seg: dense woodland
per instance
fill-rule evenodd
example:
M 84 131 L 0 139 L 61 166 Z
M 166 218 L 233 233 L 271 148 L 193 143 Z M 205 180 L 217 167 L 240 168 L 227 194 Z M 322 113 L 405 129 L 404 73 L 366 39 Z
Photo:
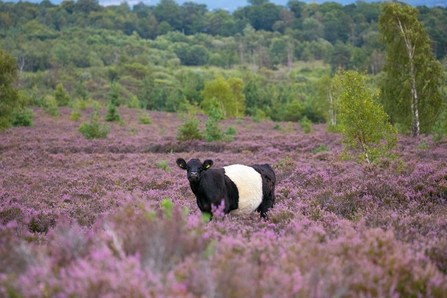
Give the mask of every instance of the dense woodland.
M 77 101 L 98 101 L 104 104 L 113 97 L 120 104 L 135 102 L 141 107 L 153 110 L 172 111 L 196 111 L 206 109 L 203 92 L 205 83 L 216 79 L 217 93 L 226 88 L 242 96 L 244 105 L 235 116 L 256 116 L 279 121 L 298 121 L 305 116 L 313 122 L 328 122 L 327 91 L 332 74 L 340 67 L 369 73 L 373 89 L 381 74 L 381 69 L 385 61 L 385 45 L 381 42 L 378 21 L 382 4 L 359 2 L 345 6 L 332 2 L 317 4 L 290 0 L 286 6 L 279 6 L 264 0 L 255 0 L 231 13 L 223 10 L 208 11 L 206 5 L 189 2 L 179 5 L 174 0 L 163 0 L 155 6 L 140 3 L 131 7 L 125 2 L 118 6 L 103 7 L 95 0 L 67 1 L 57 6 L 46 0 L 38 4 L 26 2 L 0 2 L 0 48 L 16 57 L 20 74 L 17 86 L 27 97 L 31 104 L 43 106 L 53 97 L 57 86 L 61 85 L 68 93 L 72 104 Z M 432 42 L 432 50 L 436 58 L 447 68 L 447 8 L 418 7 L 419 15 Z

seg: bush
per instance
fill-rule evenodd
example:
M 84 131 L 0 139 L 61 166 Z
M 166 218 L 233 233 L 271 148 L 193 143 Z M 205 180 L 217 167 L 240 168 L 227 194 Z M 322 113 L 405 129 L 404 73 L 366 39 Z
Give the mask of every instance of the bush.
M 12 120 L 11 125 L 15 127 L 24 126 L 33 126 L 32 119 L 34 116 L 33 111 L 30 109 L 24 109 L 22 110 L 14 111 L 12 115 Z
M 92 114 L 91 115 L 90 123 L 85 123 L 87 122 L 82 123 L 78 130 L 86 139 L 103 138 L 107 138 L 107 136 L 110 131 L 110 127 L 109 127 L 105 125 L 101 125 L 98 121 L 99 116 L 97 112 L 96 112 Z
M 81 110 L 86 110 L 87 106 L 87 101 L 84 99 L 82 99 L 77 102 L 77 107 Z
M 229 126 L 225 132 L 226 135 L 235 135 L 237 134 L 237 130 L 232 126 Z
M 320 152 L 324 152 L 329 151 L 331 150 L 324 144 L 321 144 L 320 146 L 312 150 L 312 153 L 315 154 Z
M 195 117 L 190 117 L 186 122 L 179 127 L 176 138 L 180 141 L 195 140 L 199 140 L 203 139 L 203 136 L 199 129 L 199 127 L 200 121 Z
M 58 84 L 55 91 L 54 96 L 59 107 L 60 106 L 67 106 L 69 103 L 71 98 L 70 97 L 70 96 L 63 86 L 62 84 Z
M 397 143 L 397 129 L 388 122 L 389 117 L 385 112 L 382 106 L 377 104 L 374 100 L 375 95 L 371 90 L 366 87 L 366 75 L 358 73 L 354 71 L 347 71 L 339 70 L 333 80 L 332 88 L 337 107 L 340 131 L 344 137 L 343 141 L 345 145 L 345 149 L 344 153 L 347 154 L 347 149 L 352 149 L 360 151 L 359 159 L 368 163 L 387 157 L 392 157 L 392 151 L 395 147 Z
M 128 108 L 139 108 L 140 104 L 138 98 L 136 96 L 132 95 L 132 97 L 131 95 L 129 99 L 128 97 L 126 104 Z
M 165 171 L 165 172 L 169 172 L 173 169 L 170 167 L 169 168 L 168 162 L 165 160 L 161 160 L 163 161 L 156 162 L 156 166 L 161 169 Z
M 70 115 L 70 120 L 72 120 L 76 121 L 80 119 L 81 115 L 80 111 L 76 109 L 73 109 Z
M 121 120 L 120 116 L 118 112 L 115 104 L 111 102 L 109 102 L 107 110 L 107 115 L 106 113 L 105 121 L 112 122 L 116 121 L 120 121 Z
M 438 141 L 442 140 L 443 135 L 446 135 L 447 133 L 447 110 L 445 110 L 438 119 L 437 121 L 432 128 L 433 135 L 432 139 L 434 140 L 432 141 Z
M 299 123 L 301 127 L 306 134 L 311 132 L 312 130 L 312 124 L 310 120 L 309 120 L 306 116 L 302 118 Z
M 44 106 L 43 108 L 45 112 L 46 113 L 50 115 L 55 117 L 59 117 L 60 115 L 60 113 L 58 109 L 58 104 L 56 100 L 52 97 L 47 97 L 44 102 Z
M 138 114 L 138 123 L 141 124 L 152 124 L 152 121 L 148 113 L 147 113 L 143 111 Z
M 218 120 L 217 118 L 210 116 L 205 124 L 205 140 L 208 142 L 216 141 L 220 141 L 224 139 L 224 135 L 219 127 Z

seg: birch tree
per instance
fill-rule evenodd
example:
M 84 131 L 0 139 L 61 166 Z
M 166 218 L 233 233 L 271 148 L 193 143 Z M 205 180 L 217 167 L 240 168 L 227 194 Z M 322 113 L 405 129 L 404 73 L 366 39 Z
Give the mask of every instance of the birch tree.
M 382 9 L 379 19 L 379 27 L 382 39 L 386 46 L 386 59 L 383 69 L 385 75 L 381 83 L 381 98 L 386 112 L 390 115 L 393 122 L 398 123 L 403 130 L 411 130 L 412 136 L 417 136 L 421 133 L 429 133 L 439 114 L 441 105 L 441 94 L 440 87 L 443 81 L 443 72 L 441 64 L 434 57 L 431 47 L 432 43 L 426 31 L 418 20 L 418 10 L 412 6 L 391 2 L 387 2 L 382 5 Z
M 395 147 L 397 142 L 397 130 L 388 121 L 388 116 L 383 109 L 383 107 L 375 102 L 375 95 L 371 90 L 366 87 L 366 75 L 353 71 L 345 71 L 340 68 L 333 79 L 331 84 L 337 108 L 340 132 L 343 134 L 343 142 L 345 146 L 344 153 L 349 157 L 348 149 L 352 149 L 356 152 L 359 152 L 359 160 L 370 163 L 381 158 L 392 156 L 392 151 Z

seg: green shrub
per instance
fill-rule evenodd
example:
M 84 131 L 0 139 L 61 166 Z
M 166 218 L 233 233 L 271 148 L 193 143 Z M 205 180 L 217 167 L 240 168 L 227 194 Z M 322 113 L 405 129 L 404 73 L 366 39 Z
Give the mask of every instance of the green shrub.
M 440 116 L 437 121 L 432 128 L 433 137 L 432 138 L 433 141 L 438 141 L 442 140 L 443 135 L 446 135 L 447 133 L 447 110 L 445 110 Z
M 199 127 L 200 121 L 195 117 L 190 117 L 189 119 L 185 121 L 185 123 L 181 125 L 178 129 L 176 138 L 180 141 L 195 140 L 199 140 L 203 139 L 203 136 L 199 129 Z
M 106 113 L 105 121 L 112 122 L 116 121 L 120 121 L 121 120 L 120 116 L 118 112 L 115 104 L 111 102 L 109 102 L 107 110 L 107 115 Z
M 396 147 L 397 141 L 397 129 L 389 123 L 389 117 L 385 112 L 382 106 L 377 104 L 374 99 L 376 95 L 366 86 L 366 74 L 361 74 L 354 71 L 345 71 L 340 69 L 335 76 L 332 82 L 333 93 L 335 100 L 338 113 L 339 129 L 343 135 L 344 151 L 345 156 L 352 156 L 346 152 L 349 148 L 359 152 L 360 150 L 359 159 L 368 163 L 388 157 L 393 158 L 392 150 Z
M 320 146 L 312 150 L 312 153 L 315 154 L 321 152 L 330 151 L 330 150 L 325 144 L 321 144 Z
M 165 171 L 165 172 L 169 172 L 173 169 L 170 167 L 169 168 L 168 162 L 166 160 L 162 160 L 158 162 L 156 162 L 156 166 L 161 169 Z
M 110 131 L 110 127 L 106 126 L 107 125 L 102 125 L 98 122 L 99 114 L 96 112 L 91 114 L 90 123 L 85 123 L 87 122 L 82 123 L 78 130 L 86 139 L 103 138 L 107 138 L 107 136 Z
M 140 104 L 138 98 L 136 96 L 132 95 L 133 96 L 130 96 L 127 100 L 126 104 L 128 108 L 139 108 Z
M 44 108 L 45 113 L 55 117 L 59 117 L 60 115 L 60 113 L 58 109 L 58 104 L 56 100 L 52 97 L 47 97 L 46 99 L 45 97 L 44 105 L 43 110 Z
M 417 148 L 422 150 L 429 149 L 430 147 L 426 140 L 422 140 L 417 146 Z
M 299 123 L 301 127 L 306 134 L 311 132 L 312 130 L 312 124 L 310 120 L 305 116 L 304 116 L 300 121 Z
M 93 100 L 91 103 L 91 107 L 95 110 L 98 111 L 102 108 L 102 104 L 98 101 L 97 100 Z
M 67 106 L 69 103 L 71 99 L 70 96 L 62 84 L 58 84 L 55 91 L 54 96 L 59 107 L 60 106 Z
M 80 111 L 76 109 L 73 109 L 70 115 L 70 120 L 76 121 L 80 119 L 81 115 Z
M 277 123 L 276 123 L 273 128 L 275 130 L 280 130 L 281 128 L 281 126 Z
M 77 107 L 81 110 L 86 110 L 87 106 L 87 101 L 84 99 L 82 99 L 77 102 Z
M 260 123 L 262 119 L 260 115 L 259 117 L 259 114 L 254 115 L 252 117 L 252 121 L 256 123 Z
M 11 125 L 15 127 L 24 126 L 33 126 L 32 119 L 34 116 L 33 111 L 30 109 L 24 109 L 22 110 L 17 110 L 13 111 Z
M 219 127 L 218 120 L 217 118 L 213 117 L 210 116 L 205 124 L 205 140 L 208 142 L 216 141 L 220 141 L 224 139 L 224 135 Z
M 237 133 L 237 131 L 235 127 L 231 126 L 229 126 L 225 132 L 226 135 L 236 135 Z
M 152 124 L 152 121 L 148 113 L 147 113 L 143 111 L 141 111 L 138 115 L 138 123 L 141 124 Z

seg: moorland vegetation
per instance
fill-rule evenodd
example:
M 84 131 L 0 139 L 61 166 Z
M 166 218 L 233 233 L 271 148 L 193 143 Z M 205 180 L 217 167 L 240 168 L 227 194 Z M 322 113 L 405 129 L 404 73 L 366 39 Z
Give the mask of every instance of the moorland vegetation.
M 202 5 L 162 0 L 156 7 L 143 4 L 102 7 L 95 0 L 78 0 L 54 5 L 47 1 L 39 3 L 0 3 L 0 297 L 447 297 L 447 126 L 445 86 L 447 10 L 442 8 L 410 7 L 398 3 L 312 4 L 291 0 L 285 8 L 260 0 L 230 13 L 221 10 L 210 12 Z M 232 164 L 270 163 L 277 174 L 276 203 L 265 221 L 256 214 L 223 217 L 217 206 L 212 221 L 200 213 L 184 173 L 175 166 L 176 158 L 213 159 L 216 167 Z

